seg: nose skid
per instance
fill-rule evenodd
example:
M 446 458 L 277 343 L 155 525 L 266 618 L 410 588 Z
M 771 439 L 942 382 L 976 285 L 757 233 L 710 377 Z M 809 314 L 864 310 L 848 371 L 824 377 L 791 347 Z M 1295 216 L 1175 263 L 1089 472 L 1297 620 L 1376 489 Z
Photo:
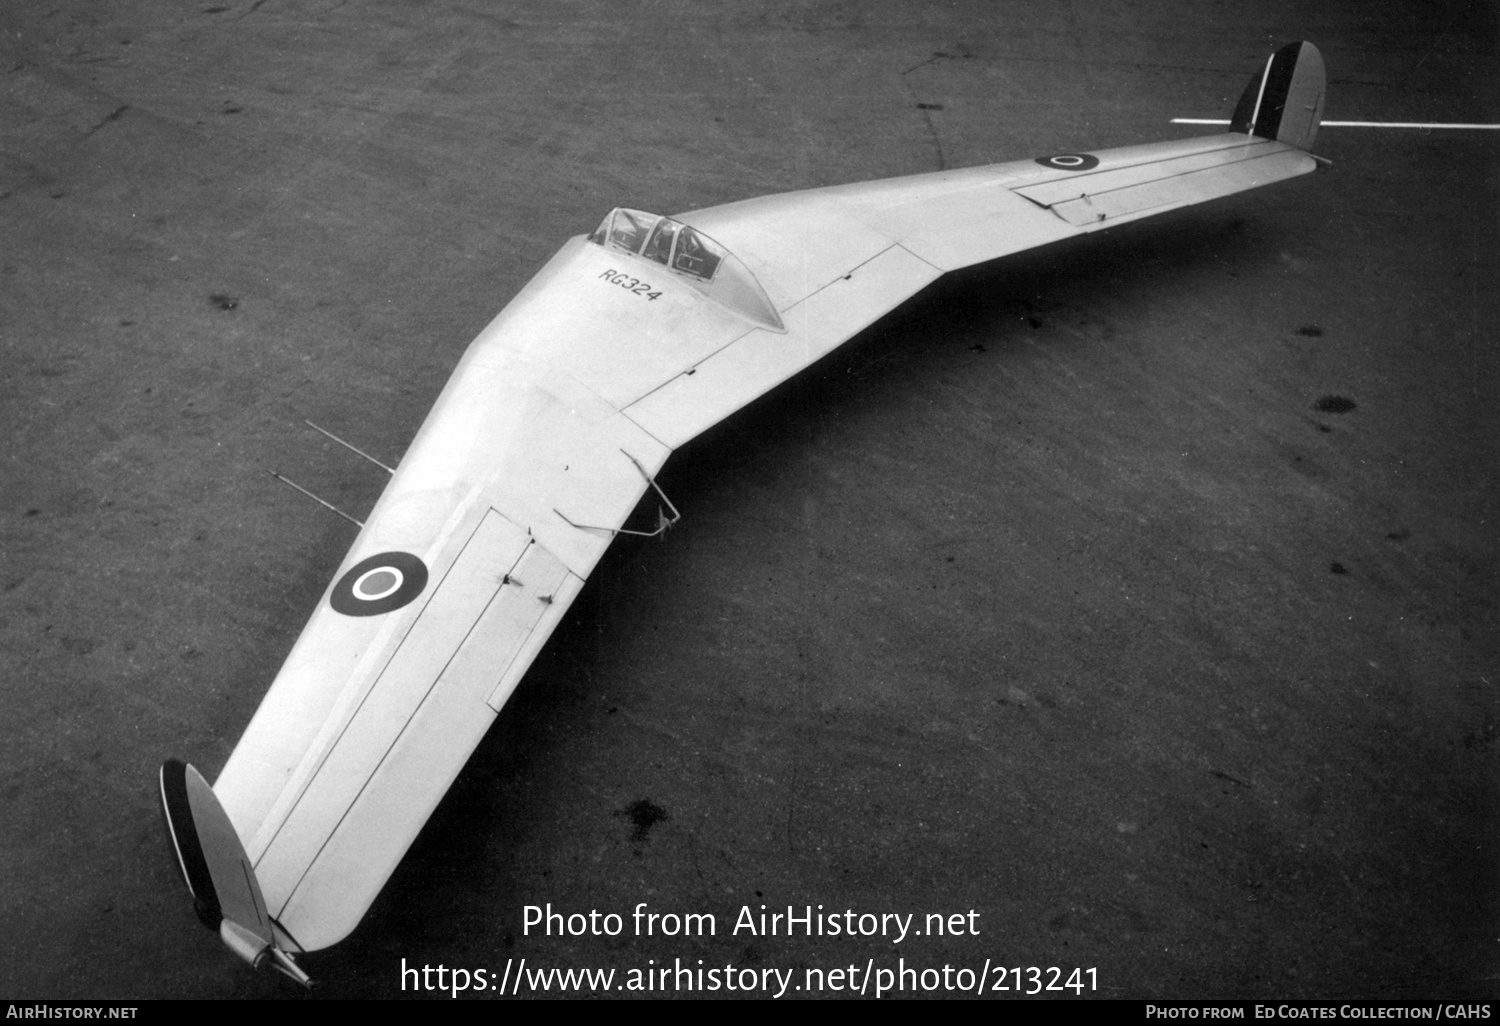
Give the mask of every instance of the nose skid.
M 170 842 L 199 916 L 234 953 L 257 968 L 268 960 L 277 970 L 308 987 L 311 981 L 278 942 L 295 943 L 268 913 L 255 873 L 235 828 L 208 783 L 195 768 L 173 758 L 162 765 L 159 775 L 160 794 Z

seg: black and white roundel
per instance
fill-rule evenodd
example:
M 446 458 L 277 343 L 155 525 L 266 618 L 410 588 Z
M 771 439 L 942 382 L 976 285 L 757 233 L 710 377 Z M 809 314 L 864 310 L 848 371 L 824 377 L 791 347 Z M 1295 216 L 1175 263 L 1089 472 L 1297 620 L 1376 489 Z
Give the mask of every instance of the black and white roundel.
M 1043 166 L 1059 170 L 1074 171 L 1080 171 L 1089 170 L 1099 165 L 1099 158 L 1090 154 L 1059 154 L 1051 156 L 1036 158 L 1035 162 Z
M 421 593 L 427 583 L 428 571 L 421 559 L 409 553 L 395 551 L 372 556 L 363 560 L 347 571 L 334 586 L 329 600 L 335 611 L 350 616 L 370 616 L 389 612 L 407 605 Z

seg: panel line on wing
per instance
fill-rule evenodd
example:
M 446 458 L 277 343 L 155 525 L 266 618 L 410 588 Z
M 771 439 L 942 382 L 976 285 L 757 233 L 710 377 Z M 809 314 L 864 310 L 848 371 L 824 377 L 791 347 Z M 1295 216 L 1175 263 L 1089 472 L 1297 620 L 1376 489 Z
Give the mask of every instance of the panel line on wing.
M 1223 167 L 1262 156 L 1268 152 L 1284 148 L 1273 142 L 1246 137 L 1245 141 L 1192 153 L 1085 172 L 1011 187 L 1012 191 L 1044 207 L 1050 207 L 1058 202 L 1165 180 L 1199 171 Z
M 1094 176 L 1106 176 L 1123 172 L 1147 170 L 1178 160 L 1225 154 L 1229 151 L 1264 145 L 1272 141 L 1231 133 L 1221 133 L 1213 136 L 1203 136 L 1152 144 L 1146 144 L 1094 151 L 1090 155 L 1100 159 L 1100 165 L 1086 169 L 1071 170 L 1055 168 L 1031 160 L 1025 174 L 1011 177 L 1014 184 L 996 183 L 1015 192 L 1043 187 L 1054 184 L 1074 182 Z
M 1169 209 L 1263 184 L 1255 175 L 1265 170 L 1269 182 L 1301 172 L 1297 166 L 1313 158 L 1289 145 L 1271 142 L 1257 142 L 1230 156 L 1221 151 L 1194 158 L 1179 158 L 1160 164 L 1156 175 L 1126 174 L 1115 171 L 1078 176 L 1085 187 L 1092 178 L 1095 189 L 1064 189 L 1068 183 L 1052 182 L 1013 189 L 1017 194 L 1046 209 L 1073 226 L 1086 229 L 1154 210 Z
M 289 906 L 298 889 L 378 775 L 409 729 L 457 661 L 467 654 L 470 641 L 476 634 L 494 626 L 487 621 L 491 612 L 505 597 L 509 587 L 526 587 L 516 575 L 521 565 L 536 551 L 545 554 L 561 572 L 561 578 L 553 582 L 554 590 L 545 596 L 537 596 L 544 608 L 522 635 L 516 638 L 513 650 L 495 676 L 501 682 L 529 636 L 551 606 L 558 588 L 572 575 L 561 561 L 533 538 L 512 562 L 497 587 L 418 699 L 412 703 L 409 712 L 359 786 L 353 794 L 293 884 L 287 890 L 279 912 Z M 510 523 L 503 513 L 491 508 L 466 545 L 466 551 L 492 515 Z M 485 702 L 474 713 L 488 712 L 492 719 L 498 711 Z M 464 558 L 461 553 L 454 563 L 455 569 Z
M 875 254 L 810 292 L 781 310 L 784 320 L 793 312 L 839 282 L 849 279 L 862 268 L 895 249 L 900 249 L 940 272 L 939 268 L 897 243 L 893 243 Z M 769 334 L 762 329 L 755 329 L 737 337 L 704 356 L 687 369 L 663 382 L 622 409 L 622 414 L 684 376 L 693 375 L 701 366 L 757 331 Z M 672 447 L 663 440 L 662 444 Z M 650 433 L 649 428 L 642 428 Z
M 674 449 L 784 381 L 808 367 L 930 283 L 943 273 L 933 264 L 897 243 L 843 274 L 787 311 L 788 335 L 751 334 L 735 346 L 725 348 L 697 367 L 697 376 L 680 375 L 625 411 L 626 415 Z
M 370 683 L 343 709 L 338 709 L 328 722 L 338 724 L 336 728 L 324 731 L 308 750 L 318 752 L 316 761 L 300 773 L 294 794 L 289 798 L 285 792 L 263 824 L 256 838 L 260 851 L 253 861 L 257 869 L 304 797 L 307 790 L 406 644 L 461 558 L 463 552 L 473 541 L 484 521 L 482 517 L 454 560 L 444 571 L 442 579 L 433 587 L 400 639 L 390 646 L 383 662 L 369 679 Z M 434 542 L 433 549 L 439 550 L 456 527 L 479 490 L 476 485 Z M 385 628 L 368 650 L 373 654 L 386 649 L 384 639 L 399 621 L 393 618 L 390 626 Z M 274 821 L 275 826 L 267 836 L 266 829 Z M 353 679 L 364 679 L 357 670 Z M 433 554 L 429 551 L 429 563 Z

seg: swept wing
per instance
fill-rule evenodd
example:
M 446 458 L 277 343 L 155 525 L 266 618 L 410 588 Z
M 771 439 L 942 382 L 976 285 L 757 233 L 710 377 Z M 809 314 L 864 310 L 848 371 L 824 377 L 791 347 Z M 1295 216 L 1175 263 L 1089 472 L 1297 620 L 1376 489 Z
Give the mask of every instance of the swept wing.
M 251 864 L 259 893 L 210 901 L 214 910 L 263 907 L 274 929 L 239 930 L 236 951 L 248 958 L 326 947 L 345 937 L 359 921 L 673 450 L 829 352 L 947 271 L 1312 171 L 1317 161 L 1307 153 L 1321 113 L 1324 69 L 1315 48 L 1302 42 L 1279 50 L 1246 91 L 1231 132 L 1201 138 L 1050 157 L 753 199 L 668 217 L 615 209 L 592 235 L 571 240 L 472 342 L 212 789 L 243 849 L 237 852 L 204 807 L 206 789 L 188 782 L 172 785 L 194 797 L 167 810 L 184 867 L 218 859 L 229 869 L 196 876 L 195 896 Z M 194 830 L 193 809 L 216 829 Z

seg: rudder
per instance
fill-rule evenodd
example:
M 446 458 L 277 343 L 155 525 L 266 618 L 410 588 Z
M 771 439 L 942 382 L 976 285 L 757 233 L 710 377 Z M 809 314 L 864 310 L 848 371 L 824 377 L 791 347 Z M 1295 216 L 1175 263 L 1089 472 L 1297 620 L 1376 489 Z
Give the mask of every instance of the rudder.
M 1284 46 L 1271 56 L 1261 74 L 1251 80 L 1239 101 L 1231 122 L 1230 131 L 1283 142 L 1307 151 L 1312 146 L 1320 123 L 1326 92 L 1326 76 L 1322 55 L 1312 43 L 1296 42 Z

